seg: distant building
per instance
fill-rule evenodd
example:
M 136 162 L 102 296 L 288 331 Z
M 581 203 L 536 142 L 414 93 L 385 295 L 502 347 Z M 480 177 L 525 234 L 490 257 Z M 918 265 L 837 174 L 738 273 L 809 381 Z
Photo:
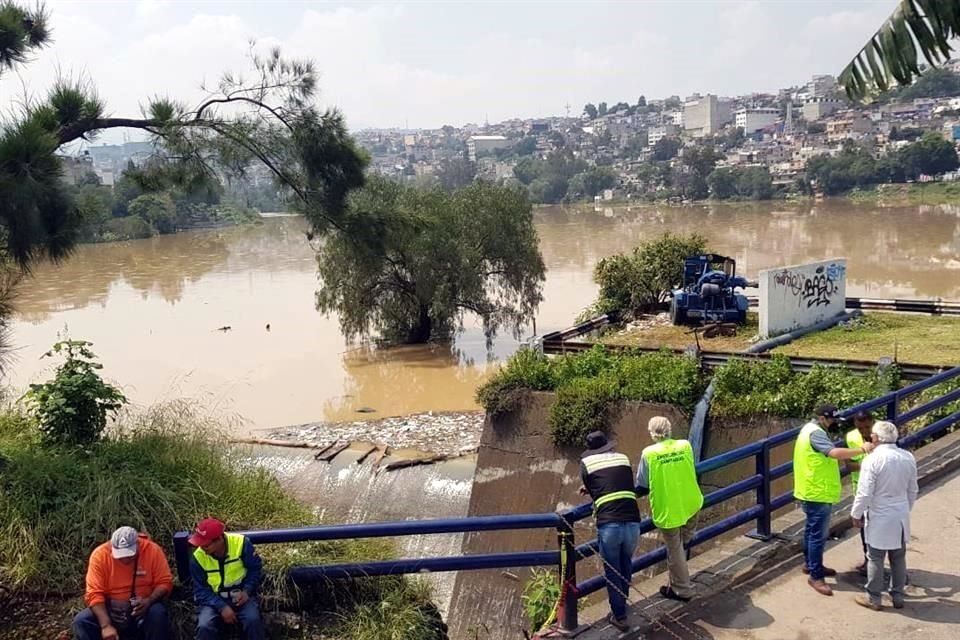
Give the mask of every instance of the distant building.
M 508 147 L 512 144 L 510 140 L 504 136 L 496 135 L 475 135 L 468 138 L 467 143 L 468 154 L 471 161 L 476 162 L 479 155 L 499 149 Z
M 849 113 L 851 114 L 828 121 L 826 125 L 826 134 L 828 142 L 833 143 L 840 142 L 846 139 L 860 137 L 866 134 L 874 132 L 874 123 L 869 118 L 857 113 Z
M 831 75 L 814 75 L 811 80 L 807 85 L 806 89 L 810 97 L 814 98 L 823 97 L 827 97 L 833 94 L 837 88 L 837 82 L 835 77 Z
M 672 125 L 662 125 L 660 126 L 650 127 L 647 132 L 648 138 L 648 146 L 653 147 L 663 138 L 676 136 L 679 132 L 679 127 Z
M 779 120 L 780 112 L 779 108 L 740 108 L 735 115 L 735 126 L 743 129 L 745 133 L 749 134 L 766 128 L 774 124 Z
M 673 125 L 680 127 L 684 127 L 684 110 L 679 110 L 669 114 Z
M 549 122 L 544 121 L 540 122 L 535 122 L 531 123 L 529 131 L 533 134 L 548 133 L 551 128 Z
M 723 126 L 733 120 L 729 102 L 719 100 L 716 95 L 708 94 L 708 95 L 690 100 L 684 104 L 683 117 L 685 131 L 694 137 L 703 137 L 712 135 L 719 131 Z
M 92 175 L 96 175 L 92 156 L 86 150 L 80 156 L 71 156 L 61 155 L 62 179 L 69 184 L 75 185 L 83 183 Z
M 828 116 L 840 110 L 844 107 L 844 102 L 840 99 L 829 97 L 811 97 L 804 101 L 802 109 L 804 119 L 810 122 L 816 121 Z

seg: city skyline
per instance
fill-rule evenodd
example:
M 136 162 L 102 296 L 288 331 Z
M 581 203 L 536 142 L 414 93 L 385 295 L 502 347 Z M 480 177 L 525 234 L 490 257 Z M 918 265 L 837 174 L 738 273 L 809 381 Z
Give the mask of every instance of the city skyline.
M 244 71 L 251 38 L 261 47 L 280 46 L 285 55 L 313 58 L 318 66 L 321 104 L 334 104 L 345 112 L 350 128 L 429 128 L 564 114 L 569 103 L 571 116 L 579 114 L 585 102 L 635 102 L 641 93 L 651 99 L 697 92 L 727 95 L 769 91 L 804 82 L 814 73 L 836 74 L 895 6 L 895 0 L 769 3 L 744 0 L 729 1 L 478 4 L 401 3 L 239 3 L 144 0 L 134 3 L 49 1 L 55 42 L 28 65 L 4 75 L 0 87 L 7 110 L 27 92 L 41 96 L 59 72 L 90 79 L 114 115 L 133 115 L 147 97 L 163 93 L 190 103 L 201 97 L 200 83 L 212 84 L 224 70 Z M 102 137 L 106 143 L 123 140 L 118 131 Z

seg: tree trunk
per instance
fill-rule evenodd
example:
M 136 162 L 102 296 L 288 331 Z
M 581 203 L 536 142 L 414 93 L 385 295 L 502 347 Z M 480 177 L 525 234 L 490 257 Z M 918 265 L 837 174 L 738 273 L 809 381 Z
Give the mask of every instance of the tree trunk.
M 429 310 L 427 306 L 421 304 L 419 310 L 418 324 L 409 330 L 407 342 L 413 344 L 420 344 L 428 342 L 431 336 L 432 330 L 432 322 L 429 314 Z

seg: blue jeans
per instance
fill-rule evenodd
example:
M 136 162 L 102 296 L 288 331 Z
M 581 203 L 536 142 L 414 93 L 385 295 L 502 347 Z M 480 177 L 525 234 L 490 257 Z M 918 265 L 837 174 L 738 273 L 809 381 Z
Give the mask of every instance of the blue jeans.
M 121 640 L 169 640 L 172 636 L 166 605 L 161 602 L 156 602 L 150 606 L 145 615 L 137 622 L 136 627 L 126 632 L 121 633 Z M 99 623 L 93 611 L 89 608 L 81 611 L 73 620 L 72 628 L 75 640 L 101 640 L 101 631 Z
M 234 608 L 238 622 L 243 632 L 243 636 L 248 640 L 265 640 L 266 636 L 265 629 L 256 599 L 251 598 L 244 606 L 238 609 Z M 196 640 L 217 640 L 222 622 L 219 611 L 210 606 L 202 606 L 199 612 Z
M 604 570 L 610 607 L 615 618 L 621 620 L 626 618 L 626 599 L 632 574 L 632 557 L 639 540 L 640 530 L 640 522 L 614 522 L 602 524 L 598 528 L 598 538 L 600 555 L 604 562 Z
M 801 505 L 806 516 L 804 535 L 804 555 L 810 578 L 814 580 L 822 580 L 824 576 L 823 556 L 830 529 L 830 520 L 832 512 L 832 504 L 802 501 Z

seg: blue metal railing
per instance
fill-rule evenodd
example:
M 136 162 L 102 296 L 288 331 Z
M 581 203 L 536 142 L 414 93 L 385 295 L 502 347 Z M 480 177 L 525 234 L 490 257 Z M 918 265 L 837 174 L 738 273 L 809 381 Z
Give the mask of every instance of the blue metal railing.
M 577 628 L 577 599 L 602 589 L 605 583 L 602 575 L 577 584 L 576 562 L 598 553 L 597 539 L 576 546 L 573 525 L 593 515 L 591 502 L 558 513 L 524 514 L 323 526 L 242 532 L 256 544 L 437 534 L 548 528 L 557 530 L 559 550 L 485 554 L 300 567 L 289 570 L 289 578 L 300 585 L 327 579 L 516 567 L 560 566 L 562 573 L 564 604 L 561 626 L 568 630 Z M 772 513 L 794 501 L 792 491 L 776 496 L 771 495 L 771 481 L 791 474 L 792 461 L 771 468 L 771 451 L 794 440 L 800 429 L 796 428 L 732 450 L 702 461 L 697 466 L 698 476 L 753 458 L 756 464 L 754 474 L 705 495 L 704 508 L 717 505 L 752 491 L 756 493 L 755 504 L 696 532 L 687 547 L 694 547 L 751 522 L 756 522 L 756 530 L 747 535 L 764 540 L 772 538 Z M 951 391 L 899 414 L 899 406 L 903 400 L 939 384 L 960 378 L 960 367 L 956 367 L 909 386 L 842 411 L 840 417 L 848 417 L 859 411 L 873 411 L 885 406 L 887 418 L 903 425 L 960 399 L 960 389 Z M 942 418 L 900 440 L 900 447 L 910 447 L 942 433 L 960 421 L 960 410 Z M 189 533 L 181 532 L 174 536 L 175 555 L 180 581 L 189 583 Z M 633 559 L 633 570 L 640 571 L 666 559 L 665 547 L 660 547 Z M 647 533 L 655 529 L 651 518 L 641 522 L 641 533 Z M 638 489 L 640 496 L 647 491 Z

